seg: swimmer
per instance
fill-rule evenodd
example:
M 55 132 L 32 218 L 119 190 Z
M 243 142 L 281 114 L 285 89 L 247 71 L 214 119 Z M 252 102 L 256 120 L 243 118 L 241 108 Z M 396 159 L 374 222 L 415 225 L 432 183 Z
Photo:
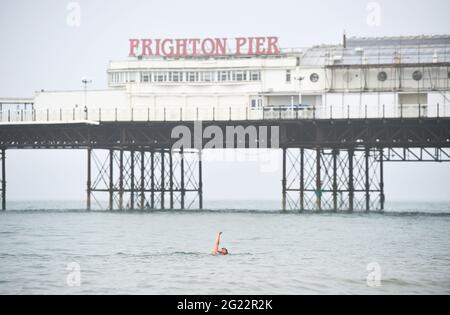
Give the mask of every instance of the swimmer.
M 212 254 L 213 255 L 224 255 L 222 256 L 228 255 L 228 250 L 225 248 L 223 248 L 219 249 L 222 232 L 219 232 L 216 239 L 214 247 Z

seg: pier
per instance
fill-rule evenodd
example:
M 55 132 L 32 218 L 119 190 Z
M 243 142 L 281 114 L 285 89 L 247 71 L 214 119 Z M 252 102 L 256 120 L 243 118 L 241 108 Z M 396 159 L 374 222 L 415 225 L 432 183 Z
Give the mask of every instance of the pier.
M 310 113 L 306 115 L 298 110 L 254 117 L 244 113 L 236 119 L 229 113 L 207 118 L 203 113 L 200 119 L 183 119 L 182 110 L 177 110 L 180 116 L 170 120 L 165 117 L 153 120 L 151 115 L 133 116 L 132 110 L 125 115 L 117 116 L 117 110 L 102 116 L 101 111 L 95 111 L 97 116 L 84 112 L 85 117 L 51 116 L 49 110 L 38 114 L 35 110 L 1 114 L 2 120 L 0 124 L 1 184 L 2 210 L 7 209 L 7 176 L 15 176 L 7 171 L 7 151 L 15 149 L 82 149 L 87 151 L 87 210 L 91 209 L 94 200 L 100 196 L 109 201 L 107 210 L 203 209 L 202 151 L 209 140 L 202 137 L 200 143 L 193 137 L 211 127 L 217 128 L 225 134 L 228 127 L 257 130 L 256 139 L 247 134 L 244 141 L 224 138 L 222 148 L 255 148 L 272 148 L 282 150 L 281 207 L 284 211 L 382 211 L 386 200 L 384 189 L 384 164 L 396 162 L 450 162 L 450 117 L 443 117 L 437 113 L 434 117 L 420 115 L 420 107 L 416 117 L 358 117 L 336 118 Z M 179 126 L 190 130 L 193 138 L 190 146 L 175 150 L 173 146 L 178 139 L 172 137 L 172 131 Z M 279 132 L 275 148 L 274 136 L 260 130 L 272 130 L 275 126 Z

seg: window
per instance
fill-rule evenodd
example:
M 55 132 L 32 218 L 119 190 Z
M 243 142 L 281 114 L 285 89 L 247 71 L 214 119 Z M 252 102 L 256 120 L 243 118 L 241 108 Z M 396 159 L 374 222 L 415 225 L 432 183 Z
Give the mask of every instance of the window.
M 168 79 L 167 78 L 166 72 L 157 72 L 155 77 L 155 81 L 158 82 L 164 82 Z
M 310 80 L 312 83 L 315 83 L 319 81 L 319 75 L 317 73 L 313 73 L 312 75 L 311 73 Z
M 244 71 L 233 71 L 233 81 L 245 81 L 246 79 L 246 72 Z
M 428 94 L 426 93 L 407 93 L 403 94 L 399 94 L 399 104 L 406 105 L 414 105 L 419 104 L 424 105 L 428 104 Z
M 286 73 L 286 82 L 289 83 L 291 82 L 291 70 L 287 70 Z
M 343 78 L 344 82 L 348 83 L 352 82 L 353 78 L 353 74 L 349 71 L 347 71 L 343 74 Z
M 202 81 L 206 82 L 210 82 L 214 81 L 214 73 L 212 72 L 204 72 L 203 75 Z
M 145 73 L 141 73 L 141 82 L 150 82 L 151 80 L 151 74 L 148 72 L 143 72 Z
M 299 67 L 300 65 L 300 57 L 297 57 L 296 60 L 296 66 Z
M 256 101 L 257 100 L 253 99 L 251 101 L 251 107 L 254 108 L 256 107 Z
M 153 82 L 157 83 L 170 82 L 176 83 L 181 82 L 227 82 L 234 81 L 238 82 L 251 81 L 261 81 L 262 75 L 260 70 L 232 70 L 206 71 L 145 71 L 140 72 L 124 71 L 126 72 L 112 72 L 108 74 L 108 77 L 110 84 L 119 84 L 139 82 L 142 83 L 149 83 Z M 286 80 L 291 83 L 291 70 L 286 71 Z
M 378 81 L 383 82 L 385 82 L 387 80 L 388 76 L 386 72 L 382 71 L 383 72 L 379 72 L 377 77 L 378 79 Z
M 253 81 L 260 81 L 261 79 L 261 75 L 260 71 L 250 71 L 250 80 Z
M 219 74 L 219 80 L 222 81 L 229 81 L 230 76 L 230 72 L 228 71 L 220 71 Z
M 127 82 L 133 83 L 136 82 L 136 74 L 138 73 L 133 72 L 129 72 L 127 78 Z
M 182 79 L 182 74 L 184 73 L 180 72 L 172 72 L 172 82 L 180 82 L 184 81 Z
M 412 76 L 412 78 L 416 81 L 418 81 L 422 80 L 423 76 L 422 72 L 418 70 L 414 72 Z
M 128 82 L 128 73 L 118 72 L 116 72 L 111 74 L 111 82 L 114 84 L 120 84 Z
M 196 72 L 187 72 L 187 76 L 186 78 L 188 82 L 197 82 L 198 80 L 198 74 L 200 73 Z

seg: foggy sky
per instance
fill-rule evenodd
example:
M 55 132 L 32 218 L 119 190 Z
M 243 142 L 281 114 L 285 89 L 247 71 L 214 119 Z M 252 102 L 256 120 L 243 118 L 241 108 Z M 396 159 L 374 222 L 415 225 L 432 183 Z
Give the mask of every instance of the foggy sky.
M 81 77 L 87 77 L 93 80 L 91 88 L 102 89 L 107 87 L 106 70 L 109 60 L 126 58 L 128 51 L 128 38 L 151 38 L 163 37 L 174 38 L 198 37 L 279 36 L 281 47 L 302 47 L 325 43 L 340 43 L 344 29 L 349 36 L 382 36 L 450 33 L 450 23 L 448 17 L 450 2 L 446 0 L 418 0 L 374 1 L 381 6 L 380 25 L 371 25 L 367 22 L 369 1 L 342 0 L 315 1 L 289 0 L 267 1 L 193 1 L 104 1 L 94 0 L 74 1 L 81 5 L 81 23 L 79 27 L 71 27 L 67 22 L 69 1 L 53 0 L 30 1 L 20 0 L 2 0 L 0 6 L 0 97 L 31 97 L 36 90 L 62 90 L 81 89 Z M 59 199 L 77 200 L 85 198 L 86 165 L 86 153 L 81 151 L 7 151 L 8 200 Z M 209 162 L 204 165 L 205 199 L 281 199 L 281 168 L 273 173 L 261 173 L 255 163 L 233 163 Z M 390 164 L 386 166 L 386 192 L 388 200 L 450 200 L 450 164 Z

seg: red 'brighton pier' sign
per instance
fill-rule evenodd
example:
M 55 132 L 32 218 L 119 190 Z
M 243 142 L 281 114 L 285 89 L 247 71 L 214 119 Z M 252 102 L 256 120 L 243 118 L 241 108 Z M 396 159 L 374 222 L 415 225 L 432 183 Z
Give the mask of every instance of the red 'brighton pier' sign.
M 280 54 L 280 50 L 277 37 L 239 37 L 231 40 L 226 38 L 212 38 L 200 39 L 196 38 L 186 39 L 130 39 L 129 42 L 130 47 L 129 56 L 134 57 L 138 56 L 147 57 L 155 56 L 168 57 L 206 56 L 243 55 L 276 55 Z

